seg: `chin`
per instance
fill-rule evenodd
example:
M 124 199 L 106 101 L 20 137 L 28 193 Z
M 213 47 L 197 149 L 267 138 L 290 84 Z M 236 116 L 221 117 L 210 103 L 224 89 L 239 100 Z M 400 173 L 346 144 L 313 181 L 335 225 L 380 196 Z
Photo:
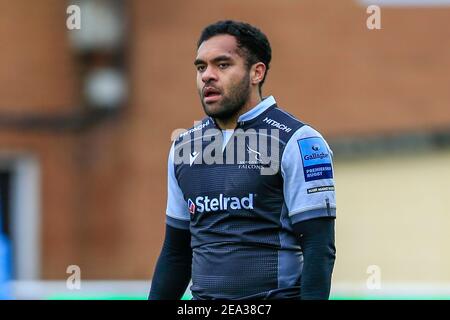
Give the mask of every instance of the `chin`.
M 214 117 L 223 113 L 224 110 L 223 109 L 221 105 L 216 102 L 208 104 L 203 103 L 205 113 L 209 116 Z

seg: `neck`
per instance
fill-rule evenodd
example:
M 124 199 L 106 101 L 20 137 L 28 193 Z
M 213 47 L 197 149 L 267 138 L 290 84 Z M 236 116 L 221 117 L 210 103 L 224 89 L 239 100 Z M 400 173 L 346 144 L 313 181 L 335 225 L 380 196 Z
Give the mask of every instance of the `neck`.
M 258 91 L 253 91 L 250 97 L 247 101 L 239 111 L 238 113 L 231 117 L 226 119 L 215 119 L 216 122 L 219 127 L 224 130 L 231 129 L 235 129 L 237 125 L 238 120 L 241 115 L 247 112 L 260 103 L 262 99 Z

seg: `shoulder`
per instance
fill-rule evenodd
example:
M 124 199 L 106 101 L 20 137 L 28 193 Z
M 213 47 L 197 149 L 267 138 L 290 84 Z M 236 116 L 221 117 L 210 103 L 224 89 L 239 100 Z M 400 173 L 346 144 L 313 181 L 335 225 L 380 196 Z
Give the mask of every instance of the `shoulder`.
M 286 147 L 293 148 L 298 148 L 304 153 L 311 151 L 325 151 L 333 156 L 333 153 L 329 145 L 321 133 L 317 130 L 309 125 L 306 124 L 296 130 L 291 136 L 288 142 Z
M 279 107 L 275 106 L 267 115 L 262 121 L 271 126 L 276 127 L 282 132 L 286 133 L 285 142 L 289 142 L 301 139 L 312 138 L 318 138 L 326 142 L 322 134 L 315 128 L 311 125 L 305 122 L 300 120 L 295 116 Z
M 263 117 L 262 122 L 270 126 L 277 128 L 286 133 L 291 133 L 296 131 L 300 127 L 304 126 L 304 123 L 294 116 L 281 108 L 276 105 Z
M 281 139 L 284 143 L 284 147 L 282 155 L 283 162 L 291 159 L 295 159 L 299 156 L 307 156 L 311 154 L 315 156 L 324 152 L 324 154 L 332 156 L 333 152 L 322 134 L 314 127 L 300 120 L 290 113 L 276 106 L 274 107 L 262 121 L 273 127 L 277 127 L 279 130 Z
M 261 122 L 266 127 L 270 129 L 278 129 L 280 139 L 286 147 L 289 146 L 299 144 L 299 140 L 311 138 L 315 138 L 328 149 L 330 149 L 322 134 L 315 128 L 299 119 L 295 116 L 276 105 L 261 118 Z M 310 142 L 316 141 L 314 139 L 307 141 Z
M 310 125 L 297 118 L 297 117 L 277 106 L 273 108 L 263 117 L 261 121 L 266 124 L 266 126 L 279 129 L 281 139 L 286 143 L 291 143 L 291 140 L 295 140 L 307 138 L 311 137 L 315 137 L 325 140 L 321 133 Z
M 259 126 L 270 131 L 272 135 L 277 134 L 277 136 L 283 145 L 284 145 L 290 140 L 292 136 L 297 130 L 305 125 L 304 123 L 291 114 L 275 105 L 262 115 L 260 119 Z

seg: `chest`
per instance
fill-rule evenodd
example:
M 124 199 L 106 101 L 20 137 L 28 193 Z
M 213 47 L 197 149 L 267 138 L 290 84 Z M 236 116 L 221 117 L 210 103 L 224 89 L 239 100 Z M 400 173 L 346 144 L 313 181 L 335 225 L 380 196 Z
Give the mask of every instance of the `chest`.
M 237 200 L 243 206 L 248 203 L 264 205 L 265 202 L 282 197 L 282 187 L 283 183 L 280 168 L 281 143 L 277 139 L 265 139 L 273 136 L 267 135 L 250 135 L 248 129 L 244 135 L 238 131 L 224 141 L 222 135 L 210 136 L 206 139 L 197 139 L 177 149 L 175 154 L 187 160 L 175 166 L 175 174 L 186 201 L 201 198 L 205 206 L 222 209 L 230 206 L 238 206 Z

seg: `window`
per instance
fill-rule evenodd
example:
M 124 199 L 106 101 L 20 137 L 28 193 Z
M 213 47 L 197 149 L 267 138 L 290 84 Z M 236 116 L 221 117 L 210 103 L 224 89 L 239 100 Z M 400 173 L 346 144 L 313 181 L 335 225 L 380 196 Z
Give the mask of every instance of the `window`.
M 39 205 L 39 170 L 38 163 L 34 158 L 26 156 L 8 156 L 2 155 L 0 158 L 0 189 L 2 232 L 7 235 L 11 244 L 12 276 L 14 280 L 31 280 L 38 279 L 40 275 L 40 243 L 39 232 L 40 228 Z

